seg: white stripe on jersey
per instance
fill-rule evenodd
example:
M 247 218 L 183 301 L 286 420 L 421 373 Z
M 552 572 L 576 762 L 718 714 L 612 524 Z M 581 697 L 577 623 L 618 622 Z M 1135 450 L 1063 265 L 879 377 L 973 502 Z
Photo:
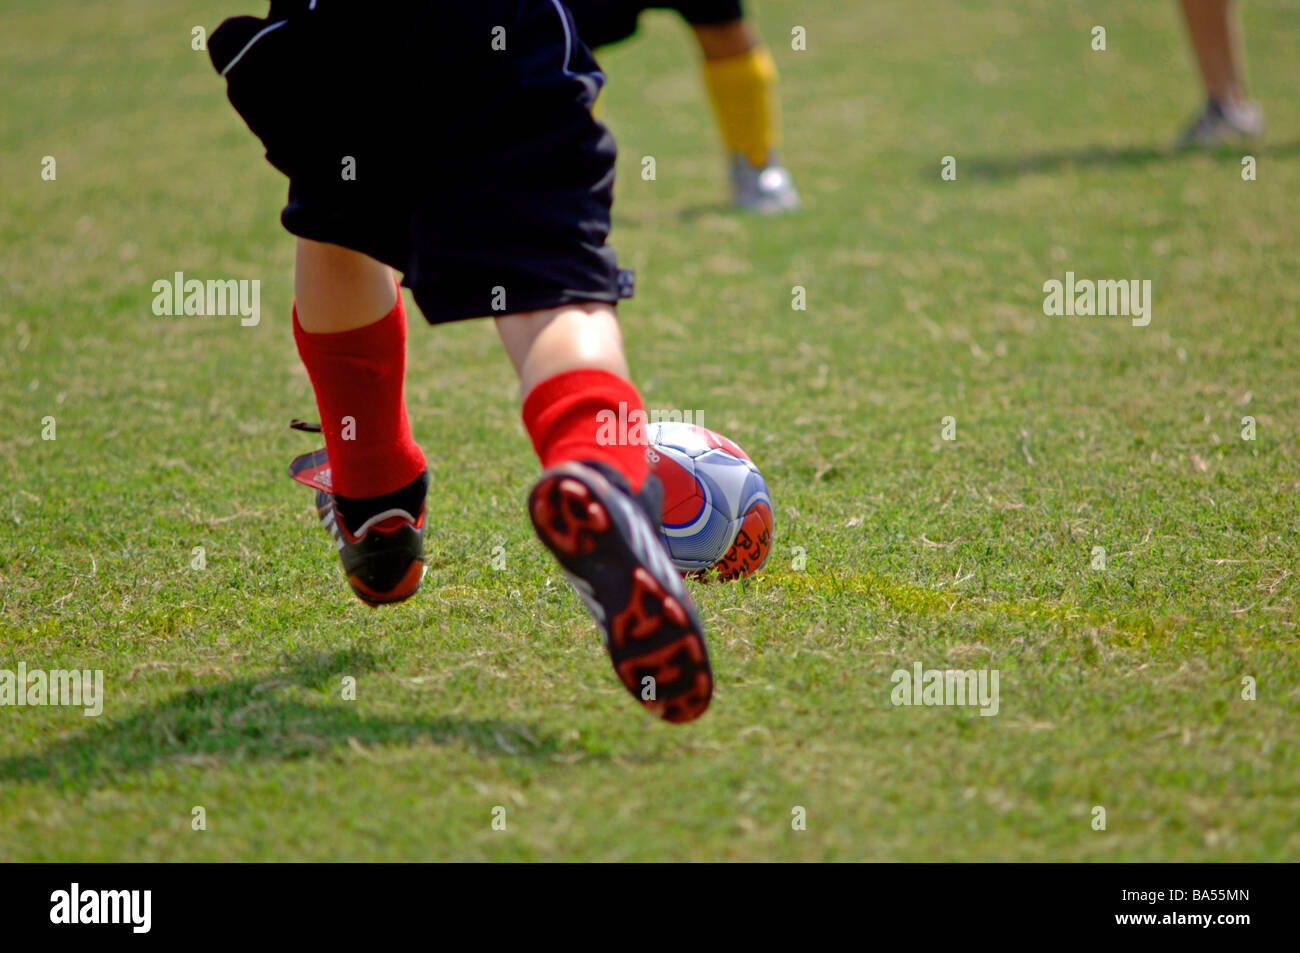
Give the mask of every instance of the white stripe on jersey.
M 560 18 L 564 33 L 565 41 L 565 52 L 562 72 L 569 76 L 573 76 L 594 87 L 592 95 L 598 95 L 603 79 L 598 79 L 587 73 L 575 73 L 571 68 L 573 38 L 569 23 L 568 14 L 561 5 L 560 0 L 551 0 L 552 5 Z
M 258 40 L 268 33 L 286 24 L 289 20 L 282 20 L 268 26 L 259 31 L 221 71 L 221 75 L 224 76 L 229 72 Z

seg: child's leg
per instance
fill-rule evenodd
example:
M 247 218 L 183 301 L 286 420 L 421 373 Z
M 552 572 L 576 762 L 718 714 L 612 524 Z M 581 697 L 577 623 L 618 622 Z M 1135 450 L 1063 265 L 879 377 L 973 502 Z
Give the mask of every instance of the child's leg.
M 605 303 L 590 302 L 496 318 L 496 325 L 506 350 L 520 378 L 521 392 L 525 395 L 543 380 L 561 372 L 582 368 L 600 369 L 625 378 L 629 377 L 620 330 L 613 307 Z
M 396 306 L 398 295 L 392 270 L 370 257 L 340 246 L 298 238 L 296 246 L 295 275 L 296 312 L 299 324 L 308 334 L 345 332 L 379 321 Z
M 585 302 L 497 318 L 498 331 L 518 372 L 524 393 L 523 418 L 544 470 L 529 496 L 529 514 L 537 533 L 567 573 L 601 629 L 615 669 L 627 690 L 669 722 L 686 722 L 698 717 L 708 706 L 712 691 L 712 679 L 702 622 L 680 576 L 658 538 L 662 490 L 648 470 L 642 401 L 628 378 L 618 325 L 611 305 Z
M 630 426 L 643 412 L 641 398 L 630 381 L 615 311 L 609 304 L 590 302 L 496 318 L 497 329 L 520 378 L 524 421 L 544 469 L 569 461 L 601 462 L 620 472 L 634 493 L 640 489 L 648 472 L 643 431 Z M 608 440 L 610 414 L 615 422 L 613 431 L 627 440 Z M 626 422 L 620 431 L 619 420 Z
M 332 485 L 343 525 L 355 532 L 376 514 L 399 508 L 418 518 L 427 483 L 424 457 L 411 435 L 404 399 L 406 322 L 403 304 L 391 269 L 368 256 L 339 246 L 298 238 L 295 277 L 294 336 L 314 389 L 331 470 Z

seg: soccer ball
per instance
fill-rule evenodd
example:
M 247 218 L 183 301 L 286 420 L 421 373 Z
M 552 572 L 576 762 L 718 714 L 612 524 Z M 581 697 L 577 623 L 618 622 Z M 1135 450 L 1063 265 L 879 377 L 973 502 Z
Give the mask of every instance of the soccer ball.
M 761 473 L 746 453 L 734 442 L 704 427 L 683 422 L 656 422 L 645 425 L 648 439 L 647 459 L 665 488 L 660 536 L 675 565 L 683 572 L 705 576 L 714 568 L 719 578 L 729 580 L 747 576 L 762 567 L 770 551 L 774 524 L 770 495 Z

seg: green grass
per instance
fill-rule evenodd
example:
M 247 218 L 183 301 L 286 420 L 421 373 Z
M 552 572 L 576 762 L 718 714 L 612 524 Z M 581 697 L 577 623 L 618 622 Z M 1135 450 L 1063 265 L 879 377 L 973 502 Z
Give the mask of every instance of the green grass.
M 787 157 L 806 199 L 802 214 L 760 221 L 726 211 L 723 163 L 687 33 L 669 14 L 648 14 L 640 37 L 603 55 L 610 78 L 601 112 L 621 143 L 614 243 L 638 277 L 638 297 L 621 308 L 633 368 L 649 406 L 693 408 L 757 458 L 777 501 L 777 550 L 751 584 L 696 586 L 720 679 L 712 711 L 692 727 L 666 726 L 641 713 L 617 683 L 587 617 L 533 537 L 521 504 L 537 467 L 518 421 L 516 382 L 488 324 L 412 330 L 408 395 L 413 425 L 431 459 L 433 551 L 425 590 L 408 606 L 374 613 L 350 599 L 305 493 L 283 475 L 289 457 L 314 445 L 284 424 L 314 409 L 289 331 L 292 241 L 277 224 L 285 186 L 232 110 L 189 30 L 237 10 L 225 3 L 15 1 L 0 16 L 0 667 L 104 669 L 108 701 L 99 719 L 64 708 L 0 708 L 0 859 L 783 859 L 1266 860 L 1300 855 L 1300 663 L 1298 659 L 1300 140 L 1293 43 L 1300 17 L 1288 0 L 1243 5 L 1250 80 L 1270 123 L 1255 182 L 1241 181 L 1240 152 L 1169 156 L 1162 148 L 1199 100 L 1175 4 L 931 3 L 755 2 L 783 78 Z M 173 273 L 261 279 L 263 322 L 152 316 L 152 282 Z M 1043 316 L 1041 284 L 1065 273 L 1153 281 L 1153 321 Z M 892 706 L 890 673 L 915 664 L 1000 671 L 1000 712 Z M 1108 27 L 1108 51 L 1089 50 L 1092 25 Z M 808 51 L 789 49 L 793 24 L 807 27 Z M 957 158 L 958 180 L 940 181 L 942 156 Z M 57 180 L 40 180 L 43 155 L 57 157 Z M 657 157 L 657 180 L 639 178 L 643 155 Z M 808 310 L 791 310 L 792 286 L 807 288 Z M 1240 439 L 1243 416 L 1257 418 L 1257 440 Z M 206 808 L 207 831 L 191 830 L 192 807 Z M 791 830 L 793 807 L 807 809 L 807 830 Z M 1090 569 L 1093 546 L 1106 548 L 1106 570 Z M 1092 830 L 1092 808 L 1106 807 L 1106 831 Z M 950 414 L 959 439 L 939 439 Z

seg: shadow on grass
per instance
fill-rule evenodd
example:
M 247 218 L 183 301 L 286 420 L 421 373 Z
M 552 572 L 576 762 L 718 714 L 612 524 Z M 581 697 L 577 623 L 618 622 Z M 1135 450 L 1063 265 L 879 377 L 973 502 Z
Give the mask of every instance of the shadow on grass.
M 339 698 L 343 675 L 358 676 L 377 667 L 373 654 L 356 650 L 289 657 L 281 667 L 262 675 L 231 680 L 209 688 L 191 689 L 119 719 L 98 721 L 86 730 L 53 742 L 38 753 L 0 758 L 0 782 L 35 781 L 62 788 L 106 785 L 122 774 L 175 763 L 208 766 L 255 760 L 285 761 L 377 746 L 428 743 L 458 746 L 478 756 L 542 759 L 577 750 L 554 736 L 537 733 L 525 724 L 500 720 L 444 716 L 384 717 L 359 712 L 355 703 Z M 308 688 L 322 693 L 318 700 L 284 695 L 285 688 Z
M 711 203 L 697 204 L 684 207 L 678 213 L 678 220 L 684 224 L 688 224 L 706 216 L 721 216 L 744 217 L 754 215 L 737 208 L 731 204 L 719 202 L 711 202 Z
M 1096 168 L 1136 166 L 1158 161 L 1176 161 L 1195 156 L 1208 156 L 1221 159 L 1230 158 L 1239 162 L 1243 155 L 1254 155 L 1256 159 L 1288 157 L 1300 153 L 1300 139 L 1289 142 L 1228 146 L 1211 149 L 1177 149 L 1170 147 L 1118 147 L 1090 146 L 1064 150 L 1002 157 L 959 157 L 960 175 L 988 179 L 1007 178 L 1030 174 L 1053 172 L 1067 167 Z M 924 167 L 923 174 L 928 178 L 935 176 L 934 166 L 930 164 Z
M 746 217 L 754 214 L 737 208 L 732 204 L 720 202 L 699 203 L 683 207 L 674 214 L 680 223 L 689 224 L 708 216 L 723 216 Z M 652 228 L 665 227 L 673 212 L 642 215 L 627 209 L 614 211 L 613 223 L 616 230 L 623 227 Z

